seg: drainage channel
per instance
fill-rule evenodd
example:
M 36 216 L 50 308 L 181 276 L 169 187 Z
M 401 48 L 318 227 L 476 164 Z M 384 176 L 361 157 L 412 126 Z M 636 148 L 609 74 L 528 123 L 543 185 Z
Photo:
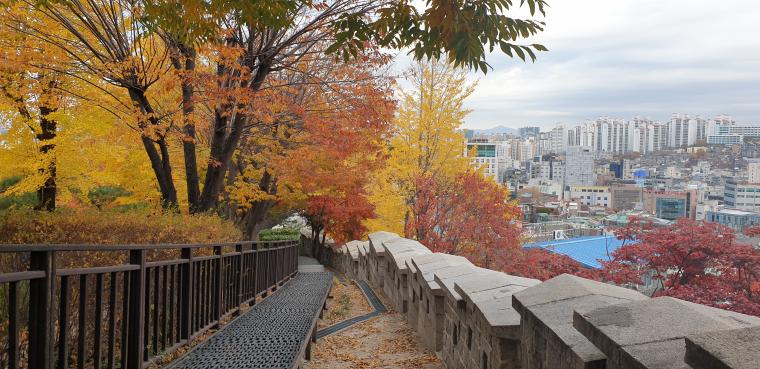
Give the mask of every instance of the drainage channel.
M 372 306 L 373 307 L 373 311 L 367 314 L 348 319 L 317 331 L 317 338 L 322 338 L 336 333 L 357 324 L 368 320 L 385 312 L 387 312 L 385 306 L 374 292 L 369 286 L 366 281 L 360 280 L 354 281 L 362 291 Z

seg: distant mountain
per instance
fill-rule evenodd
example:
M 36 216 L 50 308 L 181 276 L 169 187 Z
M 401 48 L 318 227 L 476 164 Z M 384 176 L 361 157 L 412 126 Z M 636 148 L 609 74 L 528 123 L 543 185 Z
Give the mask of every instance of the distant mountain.
M 473 130 L 478 134 L 511 134 L 516 135 L 518 134 L 518 130 L 513 128 L 511 128 L 504 126 L 497 126 L 492 128 L 487 129 Z

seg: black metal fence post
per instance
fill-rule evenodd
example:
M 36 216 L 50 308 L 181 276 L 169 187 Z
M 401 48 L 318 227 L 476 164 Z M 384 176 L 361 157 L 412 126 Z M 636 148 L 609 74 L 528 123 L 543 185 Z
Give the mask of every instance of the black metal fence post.
M 223 272 L 224 266 L 222 252 L 223 251 L 221 246 L 214 246 L 214 254 L 217 258 L 215 260 L 216 268 L 216 272 L 213 276 L 213 280 L 212 287 L 213 285 L 212 300 L 212 316 L 216 321 L 217 327 L 223 311 L 222 305 L 223 303 L 222 292 L 222 279 L 224 271 Z
M 145 337 L 143 332 L 145 316 L 145 301 L 146 265 L 146 251 L 141 249 L 139 250 L 131 250 L 129 255 L 130 263 L 139 266 L 139 269 L 130 272 L 130 280 L 129 284 L 130 294 L 128 313 L 129 319 L 127 331 L 128 335 L 127 350 L 127 369 L 142 369 Z
M 45 277 L 31 280 L 29 284 L 30 296 L 29 319 L 29 347 L 35 349 L 36 354 L 29 357 L 29 369 L 52 369 L 53 336 L 53 297 L 55 293 L 55 251 L 37 251 L 30 253 L 30 269 L 36 271 L 45 271 Z
M 194 289 L 193 284 L 193 268 L 194 266 L 192 248 L 182 248 L 180 257 L 188 261 L 187 262 L 182 269 L 182 273 L 181 280 L 182 282 L 180 306 L 180 340 L 189 340 L 192 333 L 192 318 L 193 310 L 192 305 Z
M 247 275 L 245 268 L 245 256 L 243 253 L 244 248 L 242 244 L 235 245 L 235 249 L 239 254 L 238 258 L 239 262 L 237 270 L 238 273 L 237 278 L 237 297 L 236 304 L 238 308 L 238 315 L 242 307 L 242 303 L 244 300 L 243 292 L 244 293 L 243 285 L 245 280 L 243 276 Z
M 251 305 L 256 305 L 256 296 L 258 295 L 260 287 L 259 267 L 260 257 L 261 259 L 260 250 L 260 245 L 261 244 L 257 243 L 252 244 L 252 249 L 254 250 L 252 263 L 253 283 L 254 286 L 253 291 L 253 297 Z

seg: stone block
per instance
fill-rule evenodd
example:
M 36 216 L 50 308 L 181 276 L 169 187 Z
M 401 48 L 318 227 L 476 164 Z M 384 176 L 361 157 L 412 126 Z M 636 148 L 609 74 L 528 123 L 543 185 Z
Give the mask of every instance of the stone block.
M 458 368 L 467 369 L 473 367 L 482 367 L 480 361 L 485 357 L 476 357 L 485 351 L 481 348 L 483 342 L 474 309 L 469 309 L 464 299 L 455 289 L 456 283 L 462 280 L 497 272 L 469 265 L 459 265 L 438 270 L 434 274 L 434 279 L 442 294 L 444 310 L 443 329 L 442 336 L 441 357 L 448 368 Z M 488 364 L 488 358 L 484 358 Z
M 760 326 L 744 328 L 690 335 L 685 338 L 686 348 L 685 362 L 695 369 L 755 369 L 760 367 Z
M 359 241 L 356 240 L 348 242 L 344 247 L 344 250 L 349 254 L 351 258 L 356 259 L 358 259 L 359 255 L 359 251 L 360 245 L 367 244 L 368 244 L 368 241 Z
M 409 310 L 409 282 L 410 276 L 406 261 L 417 255 L 421 255 L 432 254 L 432 252 L 420 243 L 416 241 L 404 238 L 394 238 L 383 242 L 385 248 L 386 272 L 383 278 L 384 292 L 390 299 L 395 306 L 396 310 L 406 315 Z
M 586 337 L 608 357 L 607 368 L 612 369 L 643 368 L 659 369 L 674 368 L 690 368 L 683 360 L 686 353 L 684 336 L 749 327 L 760 325 L 760 318 L 750 316 L 697 304 L 669 297 L 659 297 L 650 300 L 628 302 L 610 306 L 577 308 L 574 317 L 574 327 Z
M 368 262 L 367 257 L 369 253 L 369 243 L 367 242 L 362 244 L 358 245 L 358 249 L 359 253 L 358 257 L 360 262 L 360 268 L 362 264 L 367 264 Z M 366 269 L 365 272 L 365 276 L 367 272 L 367 270 Z
M 462 297 L 465 304 L 465 320 L 469 339 L 470 329 L 476 342 L 468 346 L 468 351 L 461 354 L 467 354 L 467 366 L 472 367 L 505 368 L 519 368 L 521 364 L 519 355 L 520 325 L 520 316 L 511 305 L 511 295 L 541 282 L 537 280 L 514 276 L 499 272 L 484 271 L 474 275 L 463 276 L 454 282 L 454 290 Z
M 566 368 L 570 369 L 605 368 L 606 356 L 585 337 L 573 327 L 573 310 L 580 308 L 592 308 L 627 302 L 633 300 L 644 300 L 648 298 L 637 292 L 623 288 L 565 274 L 512 294 L 512 305 L 521 316 L 520 339 L 522 368 L 530 369 Z
M 423 346 L 435 351 L 440 351 L 442 347 L 445 304 L 444 296 L 439 284 L 434 281 L 435 272 L 442 271 L 452 267 L 467 266 L 471 269 L 475 267 L 465 258 L 447 254 L 433 253 L 435 254 L 419 255 L 413 256 L 407 263 L 410 275 L 409 297 L 410 301 L 410 308 L 407 313 L 407 322 L 418 332 L 418 336 Z
M 369 244 L 371 252 L 375 254 L 381 254 L 385 252 L 383 244 L 385 241 L 400 237 L 399 235 L 391 232 L 380 231 L 379 232 L 375 232 L 368 235 Z
M 602 295 L 619 298 L 623 300 L 637 300 L 646 299 L 646 297 L 640 293 L 629 289 L 616 286 L 591 280 L 567 274 L 566 273 L 541 283 L 538 287 L 527 289 L 519 294 L 517 302 L 524 306 L 530 306 L 583 296 L 592 295 Z
M 368 267 L 367 271 L 368 277 L 368 282 L 375 287 L 382 289 L 384 285 L 384 279 L 387 261 L 385 257 L 385 247 L 383 246 L 383 242 L 400 237 L 395 233 L 380 231 L 382 232 L 375 232 L 368 235 L 369 242 L 368 263 Z

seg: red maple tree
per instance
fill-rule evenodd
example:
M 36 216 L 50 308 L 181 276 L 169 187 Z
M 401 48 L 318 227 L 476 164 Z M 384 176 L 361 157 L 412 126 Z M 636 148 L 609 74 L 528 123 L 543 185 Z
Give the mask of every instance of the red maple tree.
M 514 222 L 519 218 L 520 210 L 514 203 L 509 201 L 507 189 L 473 171 L 466 171 L 453 181 L 442 181 L 435 177 L 430 176 L 418 178 L 416 182 L 417 196 L 413 208 L 414 217 L 407 224 L 406 237 L 412 237 L 429 247 L 430 251 L 462 255 L 479 265 L 488 268 L 509 251 L 520 247 L 520 231 Z
M 507 189 L 473 171 L 468 171 L 459 176 L 455 182 L 446 182 L 434 177 L 419 177 L 416 183 L 417 195 L 413 211 L 414 217 L 407 223 L 406 236 L 417 239 L 433 251 L 464 256 L 478 266 L 502 271 L 509 274 L 545 280 L 563 273 L 568 273 L 591 278 L 595 277 L 594 272 L 582 266 L 569 257 L 541 249 L 524 249 L 521 245 L 521 229 L 518 224 L 520 217 L 520 209 L 515 203 L 509 200 L 509 193 Z
M 616 231 L 617 238 L 630 241 L 614 252 L 612 261 L 603 262 L 603 277 L 616 283 L 642 284 L 642 277 L 651 276 L 654 282 L 656 296 L 670 296 L 694 302 L 748 314 L 760 316 L 760 251 L 750 245 L 738 243 L 732 230 L 719 224 L 680 218 L 672 226 L 657 228 L 651 224 L 633 219 L 628 226 Z
M 760 237 L 760 225 L 756 225 L 745 228 L 743 233 L 747 236 L 750 237 Z

